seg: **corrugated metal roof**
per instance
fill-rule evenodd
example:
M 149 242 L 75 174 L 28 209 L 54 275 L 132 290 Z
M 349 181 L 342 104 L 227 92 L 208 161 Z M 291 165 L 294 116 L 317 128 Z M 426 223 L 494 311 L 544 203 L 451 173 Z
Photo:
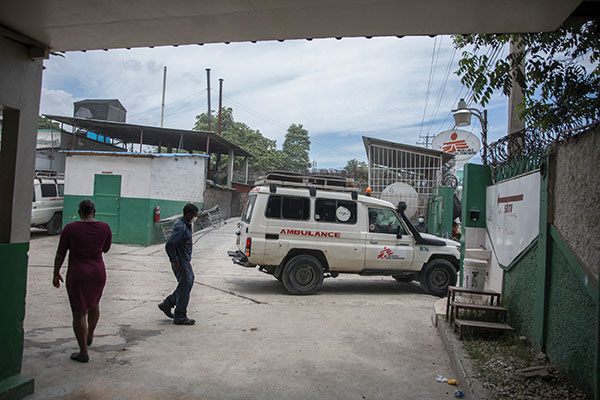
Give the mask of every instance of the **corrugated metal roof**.
M 426 148 L 418 146 L 409 145 L 401 143 L 393 142 L 376 138 L 369 137 L 363 136 L 362 138 L 368 157 L 369 153 L 369 145 L 373 145 L 412 152 L 426 155 L 433 156 L 441 157 L 443 164 L 454 158 L 454 155 L 441 151 Z
M 210 156 L 203 154 L 175 153 L 149 153 L 127 152 L 120 152 L 98 151 L 86 151 L 66 150 L 62 150 L 61 153 L 65 153 L 69 155 L 102 156 L 129 157 L 155 158 L 168 157 L 202 157 L 207 158 Z
M 113 138 L 129 143 L 139 144 L 141 142 L 146 145 L 169 147 L 170 146 L 174 149 L 178 148 L 181 140 L 181 149 L 189 151 L 201 151 L 206 152 L 207 144 L 207 138 L 209 138 L 209 153 L 226 154 L 232 149 L 235 155 L 252 157 L 252 155 L 240 147 L 213 132 L 186 130 L 131 124 L 119 122 L 106 121 L 44 114 L 47 118 Z

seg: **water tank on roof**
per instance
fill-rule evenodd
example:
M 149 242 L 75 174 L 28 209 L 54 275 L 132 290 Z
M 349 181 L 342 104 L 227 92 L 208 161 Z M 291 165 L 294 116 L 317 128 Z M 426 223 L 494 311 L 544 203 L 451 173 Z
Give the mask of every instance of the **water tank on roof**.
M 412 219 L 418 211 L 418 195 L 415 189 L 407 183 L 399 182 L 395 182 L 385 188 L 382 192 L 381 199 L 388 201 L 397 206 L 398 202 L 402 201 L 406 202 L 407 206 L 405 214 L 409 219 Z

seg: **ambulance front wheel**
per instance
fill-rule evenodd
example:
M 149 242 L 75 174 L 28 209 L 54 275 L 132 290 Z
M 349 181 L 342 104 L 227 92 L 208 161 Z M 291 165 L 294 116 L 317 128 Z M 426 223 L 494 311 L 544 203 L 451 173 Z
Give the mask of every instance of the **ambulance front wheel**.
M 313 294 L 321 288 L 324 276 L 323 267 L 319 260 L 310 255 L 297 255 L 289 260 L 285 266 L 282 275 L 282 281 L 284 286 L 290 294 L 299 295 L 306 295 Z
M 447 296 L 448 287 L 456 285 L 457 278 L 457 274 L 453 264 L 444 259 L 433 259 L 426 264 L 421 271 L 419 279 L 422 287 L 427 293 L 441 297 Z

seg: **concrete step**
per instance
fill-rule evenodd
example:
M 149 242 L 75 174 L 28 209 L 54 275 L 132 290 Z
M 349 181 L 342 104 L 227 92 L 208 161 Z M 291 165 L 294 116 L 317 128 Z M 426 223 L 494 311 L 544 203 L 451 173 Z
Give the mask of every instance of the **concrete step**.
M 454 325 L 455 331 L 458 329 L 459 340 L 462 340 L 463 334 L 463 328 L 466 327 L 472 328 L 475 330 L 482 330 L 502 332 L 513 331 L 514 329 L 506 323 L 489 322 L 481 321 L 476 321 L 460 319 L 454 320 Z

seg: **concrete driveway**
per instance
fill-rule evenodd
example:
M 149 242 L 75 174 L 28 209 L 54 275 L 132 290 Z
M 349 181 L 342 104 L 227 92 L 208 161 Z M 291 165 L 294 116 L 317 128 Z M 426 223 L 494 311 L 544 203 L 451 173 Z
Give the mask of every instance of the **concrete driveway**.
M 452 398 L 455 387 L 436 382 L 434 375 L 454 376 L 447 353 L 431 321 L 432 307 L 437 298 L 425 294 L 416 286 L 397 282 L 391 278 L 372 278 L 349 276 L 326 279 L 320 293 L 310 296 L 290 296 L 276 279 L 255 269 L 246 269 L 231 263 L 226 253 L 235 243 L 235 221 L 200 236 L 194 248 L 193 264 L 196 277 L 188 314 L 198 322 L 195 326 L 175 326 L 155 306 L 176 286 L 162 245 L 143 247 L 115 245 L 105 257 L 108 279 L 101 305 L 101 315 L 88 365 L 69 361 L 69 355 L 78 349 L 71 327 L 70 310 L 65 288 L 56 289 L 51 286 L 52 264 L 58 240 L 39 231 L 32 234 L 28 284 L 23 374 L 35 378 L 36 391 L 29 399 L 400 399 L 433 399 Z

